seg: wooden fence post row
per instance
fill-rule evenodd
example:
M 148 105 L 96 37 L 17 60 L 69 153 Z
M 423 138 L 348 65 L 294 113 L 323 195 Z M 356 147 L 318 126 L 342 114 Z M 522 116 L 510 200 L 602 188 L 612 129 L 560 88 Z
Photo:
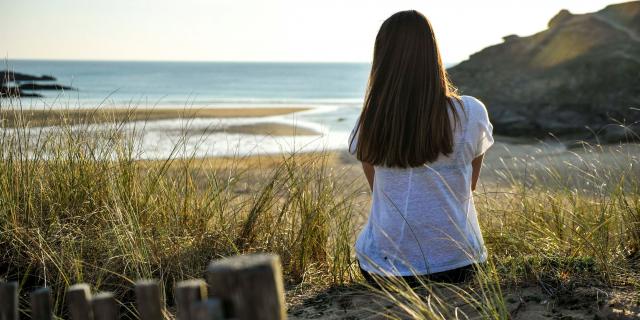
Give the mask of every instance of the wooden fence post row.
M 282 320 L 286 319 L 281 263 L 277 255 L 269 254 L 255 254 L 238 256 L 212 261 L 209 265 L 206 272 L 206 281 L 199 279 L 180 281 L 175 288 L 176 315 L 178 320 L 222 320 L 226 319 L 247 320 Z M 88 284 L 80 283 L 68 288 L 66 298 L 69 315 L 72 320 L 119 320 L 119 305 L 112 293 L 103 292 L 92 295 Z M 140 280 L 135 283 L 136 307 L 140 320 L 160 320 L 168 317 L 162 297 L 162 289 L 156 280 Z M 0 320 L 18 320 L 18 284 L 14 282 L 0 283 Z M 30 294 L 31 318 L 37 320 L 53 320 L 50 288 L 40 288 Z

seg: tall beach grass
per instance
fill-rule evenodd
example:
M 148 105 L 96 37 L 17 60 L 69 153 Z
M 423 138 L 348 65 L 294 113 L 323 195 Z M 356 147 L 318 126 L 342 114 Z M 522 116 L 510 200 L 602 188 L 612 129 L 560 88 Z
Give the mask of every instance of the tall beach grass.
M 56 311 L 63 311 L 65 288 L 76 282 L 89 282 L 97 289 L 114 291 L 127 309 L 132 303 L 131 283 L 138 278 L 161 278 L 169 302 L 175 281 L 201 276 L 209 259 L 246 252 L 270 251 L 281 255 L 288 286 L 345 284 L 361 281 L 355 267 L 352 245 L 366 209 L 366 185 L 363 180 L 344 180 L 345 173 L 329 164 L 330 153 L 282 155 L 275 165 L 260 167 L 260 162 L 238 157 L 205 160 L 192 157 L 181 142 L 176 142 L 171 155 L 156 161 L 139 160 L 139 131 L 124 129 L 125 118 L 95 126 L 91 118 L 42 130 L 29 125 L 29 110 L 22 110 L 18 100 L 5 101 L 1 111 L 13 113 L 12 127 L 2 121 L 0 137 L 0 276 L 19 281 L 23 291 L 42 284 L 53 288 Z M 540 285 L 551 296 L 585 283 L 605 288 L 615 285 L 640 287 L 640 193 L 638 149 L 616 146 L 586 145 L 562 156 L 504 155 L 486 164 L 483 174 L 488 177 L 474 195 L 490 258 L 470 284 L 436 289 L 426 282 L 421 292 L 396 284 L 380 293 L 395 304 L 402 313 L 413 318 L 434 319 L 466 318 L 467 314 L 450 301 L 462 299 L 484 318 L 501 319 L 510 317 L 504 301 L 504 291 L 525 284 Z M 92 117 L 110 117 L 98 109 Z
M 339 172 L 330 171 L 326 164 L 328 155 L 282 155 L 275 165 L 249 168 L 238 164 L 250 160 L 237 157 L 217 160 L 197 159 L 189 154 L 182 142 L 176 143 L 170 156 L 158 161 L 140 160 L 138 131 L 123 129 L 126 119 L 96 126 L 91 119 L 77 120 L 72 124 L 43 129 L 32 127 L 29 122 L 29 111 L 9 105 L 2 111 L 12 113 L 13 127 L 2 126 L 0 136 L 0 275 L 18 281 L 25 292 L 34 286 L 48 286 L 53 289 L 56 312 L 63 312 L 65 288 L 76 282 L 87 282 L 102 290 L 113 290 L 125 307 L 132 303 L 131 283 L 140 278 L 157 278 L 164 282 L 168 301 L 175 281 L 202 276 L 208 262 L 213 258 L 241 253 L 266 251 L 278 253 L 283 261 L 286 280 L 289 285 L 320 281 L 336 283 L 350 281 L 351 243 L 354 231 L 351 217 L 353 209 L 351 193 L 357 191 L 352 184 L 336 178 Z M 97 110 L 91 117 L 110 118 L 109 114 Z M 56 112 L 57 116 L 64 117 L 64 112 Z
M 601 292 L 603 304 L 612 288 L 624 288 L 625 292 L 638 292 L 640 285 L 640 147 L 622 144 L 605 146 L 583 143 L 568 152 L 538 156 L 534 154 L 513 154 L 506 148 L 496 151 L 502 155 L 485 164 L 484 173 L 486 179 L 474 196 L 484 237 L 489 253 L 489 260 L 479 267 L 472 280 L 461 286 L 424 282 L 417 288 L 410 289 L 404 281 L 384 281 L 379 293 L 398 307 L 390 318 L 439 319 L 511 319 L 518 310 L 509 310 L 506 299 L 507 293 L 533 286 L 539 288 L 547 299 L 560 299 L 574 294 L 574 289 L 587 287 Z M 593 310 L 601 307 L 594 301 L 585 301 L 594 303 Z

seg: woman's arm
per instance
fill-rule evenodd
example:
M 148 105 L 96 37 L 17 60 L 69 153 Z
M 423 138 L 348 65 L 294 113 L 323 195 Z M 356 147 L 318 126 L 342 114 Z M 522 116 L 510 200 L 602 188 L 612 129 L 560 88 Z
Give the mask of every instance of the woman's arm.
M 475 192 L 477 182 L 479 178 L 484 155 L 484 154 L 481 155 L 472 160 L 472 173 L 471 190 Z
M 371 190 L 373 190 L 374 175 L 375 171 L 374 166 L 368 163 L 364 162 L 362 162 L 362 164 L 363 170 Z

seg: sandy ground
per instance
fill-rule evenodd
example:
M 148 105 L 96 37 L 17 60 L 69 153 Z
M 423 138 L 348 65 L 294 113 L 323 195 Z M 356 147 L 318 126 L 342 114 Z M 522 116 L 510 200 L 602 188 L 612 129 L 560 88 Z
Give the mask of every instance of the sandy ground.
M 223 128 L 212 128 L 204 130 L 191 130 L 187 129 L 185 133 L 192 135 L 204 135 L 219 132 L 259 135 L 278 136 L 307 136 L 320 135 L 321 133 L 312 129 L 307 128 L 290 124 L 271 122 L 259 123 L 227 126 Z
M 524 286 L 515 288 L 507 288 L 503 293 L 506 307 L 511 319 L 517 320 L 558 319 L 570 320 L 585 319 L 640 319 L 639 293 L 630 287 L 613 288 L 606 291 L 592 286 L 577 287 L 566 293 L 546 293 L 540 286 Z M 409 314 L 395 303 L 362 285 L 353 285 L 329 288 L 305 295 L 289 295 L 289 319 L 387 319 L 391 317 L 403 319 L 414 319 Z M 483 319 L 488 317 L 477 310 L 474 304 L 467 301 L 455 293 L 435 285 L 431 292 L 436 292 L 443 302 L 458 313 L 458 319 Z M 427 290 L 419 288 L 415 292 L 421 297 L 425 307 L 430 296 Z M 416 303 L 410 303 L 405 306 L 410 310 L 417 311 Z M 444 319 L 456 319 L 456 314 L 444 314 Z

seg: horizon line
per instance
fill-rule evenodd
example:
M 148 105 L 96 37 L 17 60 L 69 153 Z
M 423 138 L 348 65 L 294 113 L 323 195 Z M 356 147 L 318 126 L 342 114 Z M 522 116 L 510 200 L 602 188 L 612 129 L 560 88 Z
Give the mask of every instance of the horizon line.
M 155 62 L 168 63 L 271 63 L 275 64 L 280 63 L 297 63 L 320 64 L 371 64 L 371 61 L 339 61 L 305 60 L 228 60 L 224 59 L 220 60 L 165 60 L 157 59 L 159 60 L 152 59 L 148 60 L 130 59 L 83 59 L 65 58 L 61 59 L 57 58 L 9 58 L 6 57 L 2 58 L 2 62 L 20 61 L 44 61 L 67 62 L 130 62 L 151 63 Z M 463 61 L 448 62 L 444 62 L 445 66 L 451 66 L 462 62 Z
M 213 62 L 244 63 L 336 63 L 371 64 L 371 61 L 350 61 L 346 60 L 342 61 L 320 60 L 229 60 L 225 59 L 215 60 L 175 60 L 151 59 L 147 60 L 139 59 L 98 59 L 90 58 L 86 59 L 82 58 L 11 58 L 3 57 L 2 61 L 49 61 L 72 62 L 167 62 L 186 63 Z

